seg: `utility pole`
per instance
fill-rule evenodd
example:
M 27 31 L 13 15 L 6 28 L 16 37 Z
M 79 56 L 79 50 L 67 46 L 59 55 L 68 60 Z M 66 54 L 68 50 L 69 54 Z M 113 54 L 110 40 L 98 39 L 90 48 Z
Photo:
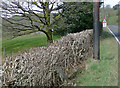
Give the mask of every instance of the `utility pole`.
M 93 37 L 94 41 L 93 50 L 93 58 L 97 60 L 100 60 L 100 40 L 99 31 L 100 33 L 99 28 L 99 2 L 95 1 L 97 2 L 93 2 L 93 23 L 94 21 L 93 26 Z
M 104 0 L 103 1 L 103 20 L 105 17 L 104 6 Z

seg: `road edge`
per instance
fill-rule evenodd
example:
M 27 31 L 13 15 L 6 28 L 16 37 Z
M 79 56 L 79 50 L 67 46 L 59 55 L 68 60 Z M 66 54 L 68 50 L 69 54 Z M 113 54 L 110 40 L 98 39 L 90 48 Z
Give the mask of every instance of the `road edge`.
M 119 40 L 115 35 L 110 29 L 107 25 L 107 28 L 114 37 L 119 45 L 120 45 L 120 41 Z

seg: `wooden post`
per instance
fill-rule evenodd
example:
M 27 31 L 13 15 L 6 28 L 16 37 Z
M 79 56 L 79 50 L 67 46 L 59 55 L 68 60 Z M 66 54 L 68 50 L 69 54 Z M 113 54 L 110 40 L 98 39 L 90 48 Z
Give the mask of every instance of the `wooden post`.
M 93 2 L 93 23 L 94 21 L 93 26 L 94 24 L 93 28 L 94 26 L 93 30 L 94 28 L 93 33 L 94 41 L 93 50 L 94 48 L 93 54 L 93 58 L 97 60 L 100 60 L 100 39 L 99 32 L 100 34 L 99 27 L 99 2 Z

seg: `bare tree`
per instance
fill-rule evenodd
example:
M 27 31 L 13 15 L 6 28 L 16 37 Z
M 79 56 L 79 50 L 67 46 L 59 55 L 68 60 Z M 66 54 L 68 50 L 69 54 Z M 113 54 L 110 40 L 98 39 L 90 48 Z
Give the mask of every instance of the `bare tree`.
M 65 10 L 60 10 L 63 9 L 63 4 L 59 4 L 54 1 L 44 2 L 40 0 L 36 1 L 38 2 L 32 2 L 34 1 L 28 2 L 2 2 L 2 10 L 3 8 L 2 13 L 3 13 L 1 17 L 8 22 L 10 23 L 8 24 L 12 25 L 11 27 L 18 32 L 16 35 L 15 33 L 14 37 L 22 35 L 27 34 L 38 31 L 40 31 L 46 34 L 48 42 L 51 43 L 52 41 L 52 33 L 51 26 L 58 18 L 59 20 L 61 13 Z M 59 12 L 59 15 L 54 19 L 52 19 L 51 14 L 53 12 Z M 12 17 L 17 15 L 21 17 L 19 19 L 15 19 Z M 25 32 L 18 34 L 20 32 L 22 31 L 26 31 Z M 8 25 L 4 25 L 9 27 L 11 26 Z

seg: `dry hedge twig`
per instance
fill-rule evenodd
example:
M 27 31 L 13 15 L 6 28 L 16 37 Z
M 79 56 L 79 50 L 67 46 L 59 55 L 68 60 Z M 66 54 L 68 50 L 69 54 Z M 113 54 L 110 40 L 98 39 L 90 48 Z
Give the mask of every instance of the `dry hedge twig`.
M 69 77 L 80 68 L 83 66 L 81 65 L 85 63 L 83 62 L 88 59 L 88 57 L 92 55 L 93 45 L 93 30 L 87 30 L 79 33 L 69 34 L 66 36 L 62 37 L 62 39 L 55 42 L 47 47 L 45 47 L 31 48 L 28 52 L 24 52 L 24 53 L 18 56 L 13 59 L 13 57 L 7 57 L 3 66 L 3 71 L 2 79 L 3 85 L 7 85 L 7 86 L 11 85 L 16 86 L 57 86 L 73 85 L 69 83 Z

